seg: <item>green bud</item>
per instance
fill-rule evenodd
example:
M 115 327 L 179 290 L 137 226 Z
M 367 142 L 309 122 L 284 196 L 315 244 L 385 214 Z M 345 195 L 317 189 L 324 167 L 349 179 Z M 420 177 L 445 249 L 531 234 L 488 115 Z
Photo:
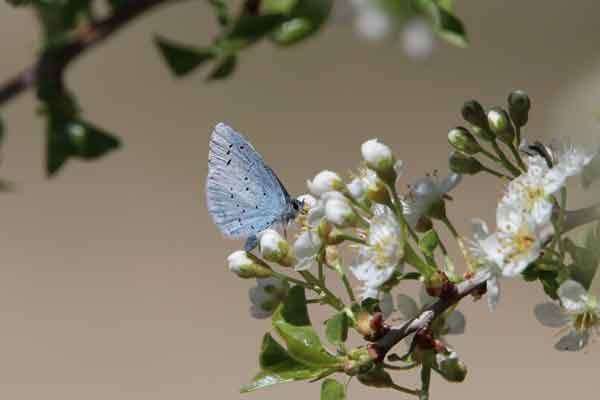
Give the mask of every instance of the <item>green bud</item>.
M 486 128 L 482 128 L 474 126 L 473 125 L 472 130 L 473 134 L 477 137 L 483 140 L 490 142 L 496 139 L 495 135 L 488 129 Z
M 465 174 L 472 175 L 476 174 L 484 170 L 483 166 L 475 157 L 469 156 L 457 151 L 451 153 L 449 160 L 450 169 L 454 172 Z
M 475 100 L 471 100 L 464 103 L 461 112 L 464 119 L 473 125 L 484 129 L 488 129 L 488 122 L 486 114 L 481 104 Z
M 438 358 L 436 371 L 449 382 L 462 382 L 466 378 L 467 372 L 467 367 L 458 357 L 454 352 L 453 354 L 446 356 L 441 356 L 441 358 L 439 354 L 436 358 Z
M 245 279 L 254 278 L 264 278 L 272 276 L 272 270 L 260 259 L 252 254 L 241 250 L 233 253 L 228 257 L 228 266 L 229 270 L 238 276 Z
M 458 150 L 464 153 L 469 154 L 475 154 L 481 152 L 481 147 L 475 138 L 466 128 L 462 127 L 457 127 L 452 129 L 448 133 L 448 140 L 451 145 Z
M 379 388 L 383 388 L 390 387 L 394 385 L 390 375 L 381 367 L 379 366 L 374 368 L 373 368 L 368 372 L 364 374 L 358 375 L 358 380 L 363 384 L 367 386 Z
M 517 90 L 510 93 L 508 97 L 509 114 L 511 118 L 518 127 L 521 127 L 527 124 L 528 119 L 528 115 L 531 105 L 530 98 L 525 92 L 520 90 Z
M 489 110 L 487 115 L 490 128 L 491 131 L 495 134 L 498 139 L 507 144 L 512 144 L 515 138 L 515 132 L 511 122 L 508 115 L 504 109 L 500 108 L 494 108 Z

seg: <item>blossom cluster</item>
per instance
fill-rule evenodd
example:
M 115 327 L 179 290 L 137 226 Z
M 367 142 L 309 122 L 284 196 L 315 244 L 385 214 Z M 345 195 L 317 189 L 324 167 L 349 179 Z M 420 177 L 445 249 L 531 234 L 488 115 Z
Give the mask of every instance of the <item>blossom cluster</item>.
M 289 324 L 282 310 L 299 308 L 286 303 L 291 296 L 306 303 L 332 306 L 337 314 L 326 322 L 341 361 L 332 368 L 369 385 L 398 388 L 383 371 L 386 352 L 378 353 L 376 344 L 391 328 L 388 324 L 394 314 L 405 322 L 399 331 L 414 323 L 418 324 L 403 337 L 408 349 L 407 355 L 392 360 L 405 363 L 396 369 L 422 368 L 422 374 L 433 370 L 449 381 L 463 381 L 468 370 L 445 336 L 465 333 L 466 317 L 457 309 L 460 300 L 470 295 L 477 299 L 485 295 L 491 311 L 498 306 L 501 279 L 521 277 L 526 281 L 540 280 L 548 296 L 554 301 L 535 306 L 535 316 L 543 325 L 561 328 L 564 334 L 556 344 L 555 349 L 573 351 L 583 349 L 600 330 L 600 301 L 588 291 L 600 260 L 600 250 L 593 248 L 600 238 L 600 230 L 596 231 L 587 245 L 578 246 L 567 236 L 566 184 L 570 177 L 580 175 L 597 155 L 595 149 L 567 144 L 528 144 L 521 136 L 520 129 L 526 124 L 529 100 L 525 93 L 517 91 L 509 95 L 509 112 L 497 107 L 486 111 L 476 100 L 464 103 L 462 115 L 471 126 L 451 129 L 447 137 L 454 150 L 449 160 L 451 172 L 444 178 L 435 173 L 419 178 L 403 193 L 399 188 L 406 167 L 380 139 L 367 140 L 360 147 L 362 159 L 356 171 L 347 179 L 330 170 L 323 170 L 307 181 L 308 192 L 297 198 L 303 209 L 294 222 L 297 228 L 290 239 L 273 227 L 258 233 L 258 254 L 236 251 L 228 257 L 229 270 L 243 278 L 257 278 L 257 286 L 250 289 L 251 315 L 256 318 L 272 317 L 277 331 L 288 341 L 281 324 Z M 496 206 L 496 226 L 494 231 L 481 219 L 472 219 L 472 237 L 467 239 L 455 229 L 447 209 L 450 192 L 456 189 L 465 176 L 480 172 L 488 173 L 503 180 L 505 187 Z M 446 228 L 464 256 L 467 269 L 462 274 L 456 271 L 443 238 L 437 233 L 440 226 Z M 339 332 L 352 328 L 371 344 L 351 350 L 344 347 L 345 335 Z M 332 272 L 342 280 L 348 300 L 328 288 L 327 274 Z M 419 280 L 419 302 L 399 290 L 407 280 Z M 352 262 L 346 264 L 342 261 L 343 249 L 351 251 Z M 298 289 L 311 291 L 313 296 L 310 300 L 297 295 Z M 500 169 L 484 165 L 493 161 Z M 297 360 L 311 364 L 302 355 Z M 505 154 L 506 148 L 512 152 L 511 159 Z M 419 393 L 401 387 L 405 393 Z M 300 278 L 289 276 L 293 270 Z M 320 344 L 312 336 L 309 342 Z M 483 164 L 477 157 L 487 157 Z

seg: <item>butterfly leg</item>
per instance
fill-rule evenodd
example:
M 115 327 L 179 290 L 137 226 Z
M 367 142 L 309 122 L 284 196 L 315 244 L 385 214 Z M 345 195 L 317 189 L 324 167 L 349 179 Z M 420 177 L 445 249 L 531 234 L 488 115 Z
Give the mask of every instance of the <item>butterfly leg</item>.
M 257 236 L 253 234 L 247 238 L 245 243 L 244 248 L 246 252 L 250 252 L 255 248 L 256 248 L 258 244 L 258 240 Z

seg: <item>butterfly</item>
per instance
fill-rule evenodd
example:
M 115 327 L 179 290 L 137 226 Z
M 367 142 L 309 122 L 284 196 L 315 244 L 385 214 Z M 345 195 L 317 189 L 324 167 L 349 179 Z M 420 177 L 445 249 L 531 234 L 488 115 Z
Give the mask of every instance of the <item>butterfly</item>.
M 215 126 L 210 139 L 206 191 L 208 210 L 217 226 L 225 236 L 233 238 L 246 238 L 245 251 L 252 251 L 258 244 L 257 234 L 274 225 L 286 226 L 290 221 L 294 220 L 303 207 L 302 201 L 292 198 L 276 175 L 250 143 L 242 135 L 222 122 Z

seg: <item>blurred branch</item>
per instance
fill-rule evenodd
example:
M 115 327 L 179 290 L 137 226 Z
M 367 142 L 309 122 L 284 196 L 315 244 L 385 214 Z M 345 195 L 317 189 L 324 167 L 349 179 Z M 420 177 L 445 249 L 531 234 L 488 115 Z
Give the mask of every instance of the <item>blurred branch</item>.
M 61 44 L 42 53 L 36 62 L 0 85 L 0 107 L 37 84 L 40 77 L 46 74 L 60 81 L 67 66 L 87 50 L 106 39 L 125 25 L 146 12 L 162 4 L 173 3 L 180 0 L 129 0 L 107 17 L 93 22 L 79 30 Z

